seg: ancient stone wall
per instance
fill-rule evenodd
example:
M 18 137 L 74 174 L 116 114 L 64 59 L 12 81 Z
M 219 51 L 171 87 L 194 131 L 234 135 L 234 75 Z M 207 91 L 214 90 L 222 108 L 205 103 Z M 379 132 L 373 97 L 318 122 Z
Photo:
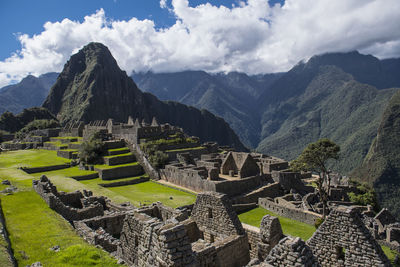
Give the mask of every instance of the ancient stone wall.
M 310 186 L 305 186 L 301 180 L 301 174 L 296 172 L 288 172 L 276 171 L 272 171 L 271 174 L 272 179 L 276 182 L 279 182 L 281 186 L 286 192 L 291 192 L 289 191 L 294 190 L 298 193 L 303 194 L 309 193 L 314 191 L 314 188 Z
M 89 205 L 82 208 L 77 208 L 70 206 L 62 201 L 59 196 L 61 195 L 57 191 L 56 187 L 43 175 L 40 180 L 33 180 L 33 186 L 35 190 L 43 199 L 47 203 L 50 208 L 54 210 L 62 216 L 69 221 L 81 220 L 104 215 L 104 209 L 103 205 L 97 202 Z M 76 194 L 71 195 L 71 200 L 68 193 L 64 193 L 62 197 L 64 200 L 68 198 L 71 202 L 76 196 Z
M 261 241 L 260 229 L 257 227 L 256 227 L 242 223 L 243 227 L 247 235 L 249 245 L 249 249 L 250 257 L 253 258 L 259 258 L 259 252 L 258 248 Z
M 314 225 L 315 221 L 320 218 L 322 218 L 322 215 L 309 211 L 307 211 L 299 209 L 294 209 L 286 207 L 285 207 L 265 198 L 260 198 L 258 204 L 259 202 L 259 206 L 277 214 L 281 216 L 289 218 L 309 224 Z
M 207 242 L 206 234 L 211 240 L 215 240 L 232 235 L 244 235 L 244 230 L 242 225 L 232 207 L 231 201 L 227 195 L 214 192 L 198 193 L 196 200 L 191 216 L 191 217 L 197 224 L 199 228 L 204 234 L 204 238 Z
M 129 155 L 125 155 L 109 157 L 104 157 L 104 163 L 107 165 L 113 166 L 114 165 L 118 165 L 122 164 L 136 161 L 136 159 L 134 155 L 130 154 Z
M 272 249 L 265 261 L 268 265 L 266 266 L 297 266 L 312 267 L 316 267 L 320 266 L 317 260 L 314 256 L 311 250 L 304 241 L 299 238 L 285 237 L 274 247 Z M 325 265 L 328 266 L 339 266 L 337 265 Z M 356 264 L 352 266 L 357 266 Z
M 126 213 L 115 213 L 80 221 L 75 221 L 73 222 L 75 229 L 81 237 L 82 236 L 88 243 L 95 245 L 99 245 L 108 252 L 112 252 L 116 251 L 119 244 L 119 240 L 120 234 L 122 230 L 124 220 Z
M 244 194 L 234 198 L 232 201 L 235 204 L 257 203 L 259 198 L 264 198 L 268 197 L 271 198 L 275 198 L 283 194 L 283 191 L 279 184 L 280 183 L 273 183 L 265 186 L 263 186 L 249 193 Z
M 189 239 L 182 224 L 165 224 L 161 221 L 157 219 L 141 213 L 126 216 L 120 240 L 122 242 L 117 251 L 117 255 L 129 264 L 133 266 L 173 266 L 178 267 L 191 266 L 195 266 L 195 258 L 191 248 Z
M 39 167 L 35 167 L 31 168 L 25 167 L 21 167 L 21 170 L 25 171 L 25 172 L 30 174 L 33 173 L 38 173 L 45 172 L 62 169 L 69 168 L 70 166 L 70 164 L 62 164 L 58 165 L 49 166 Z
M 307 242 L 308 245 L 322 266 L 391 266 L 387 258 L 378 244 L 363 223 L 361 215 L 357 208 L 339 207 L 336 209 L 332 210 L 330 214 L 313 235 Z
M 117 167 L 110 169 L 94 169 L 99 172 L 99 177 L 103 180 L 109 180 L 128 177 L 138 176 L 143 174 L 144 173 L 143 169 L 141 165 L 137 164 L 138 165 L 131 165 L 127 166 Z

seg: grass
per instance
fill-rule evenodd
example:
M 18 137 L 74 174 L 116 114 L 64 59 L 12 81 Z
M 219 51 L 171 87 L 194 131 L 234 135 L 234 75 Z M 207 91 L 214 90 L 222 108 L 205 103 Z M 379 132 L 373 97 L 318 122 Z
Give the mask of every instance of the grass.
M 0 153 L 0 168 L 6 168 L 29 167 L 39 167 L 53 165 L 65 164 L 70 162 L 70 160 L 59 157 L 57 157 L 57 151 L 41 150 L 20 150 L 18 151 L 12 151 L 5 153 Z
M 111 166 L 103 164 L 101 165 L 94 165 L 95 168 L 100 169 L 111 169 L 119 167 L 122 167 L 134 165 L 138 165 L 140 163 L 136 162 L 132 162 L 134 163 L 129 163 L 117 165 L 113 165 Z
M 125 147 L 121 147 L 123 148 L 108 149 L 108 151 L 120 151 L 129 150 L 129 148 Z
M 268 214 L 279 218 L 282 228 L 284 235 L 288 235 L 302 238 L 304 240 L 308 240 L 316 230 L 314 226 L 284 217 L 278 215 L 265 209 L 258 207 L 247 212 L 240 214 L 239 218 L 241 222 L 257 227 L 259 227 L 261 222 L 262 217 Z
M 13 250 L 19 266 L 25 266 L 33 263 L 39 261 L 45 266 L 86 266 L 95 264 L 98 266 L 118 266 L 115 260 L 110 257 L 107 253 L 88 244 L 76 234 L 71 225 L 49 207 L 32 188 L 18 184 L 20 191 L 11 195 L 2 195 L 1 198 L 7 226 L 9 232 Z M 61 247 L 61 251 L 57 253 L 48 249 L 57 245 Z
M 199 147 L 187 148 L 177 149 L 171 150 L 167 150 L 164 152 L 172 152 L 183 151 L 187 151 L 198 150 L 206 148 L 202 146 Z
M 115 158 L 123 156 L 129 156 L 133 154 L 129 152 L 129 153 L 119 154 L 117 155 L 105 156 L 102 158 Z
M 105 252 L 87 243 L 77 235 L 71 226 L 62 217 L 52 210 L 48 206 L 32 188 L 32 180 L 46 174 L 56 186 L 60 190 L 67 192 L 86 189 L 91 191 L 96 195 L 103 195 L 118 203 L 129 201 L 134 205 L 147 204 L 157 201 L 162 201 L 166 206 L 174 207 L 194 203 L 196 195 L 151 182 L 105 189 L 97 184 L 107 182 L 100 179 L 89 180 L 80 182 L 66 177 L 71 176 L 88 174 L 93 172 L 80 170 L 76 167 L 42 173 L 28 174 L 17 168 L 23 166 L 34 167 L 61 164 L 70 161 L 56 156 L 56 151 L 40 150 L 22 150 L 2 153 L 0 155 L 0 177 L 11 181 L 20 190 L 12 195 L 1 195 L 2 204 L 11 241 L 19 266 L 25 266 L 39 260 L 45 266 L 118 266 L 115 261 Z M 56 253 L 48 249 L 59 244 L 61 251 Z M 1 249 L 0 252 L 0 266 L 8 266 L 1 263 Z M 131 164 L 116 165 L 118 166 L 126 166 Z M 139 177 L 132 177 L 124 179 L 133 179 Z M 3 189 L 4 185 L 0 185 L 0 189 Z
M 80 181 L 84 184 L 95 184 L 93 183 L 102 184 L 107 184 L 117 182 L 126 181 L 135 179 L 139 179 L 142 177 L 149 177 L 147 176 L 149 175 L 146 174 L 142 175 L 134 177 L 129 177 L 116 179 L 110 180 L 103 180 L 100 178 L 98 178 L 87 180 Z
M 33 174 L 34 177 L 39 177 L 44 174 L 45 175 L 49 177 L 53 176 L 53 174 L 55 175 L 66 176 L 64 177 L 80 176 L 92 174 L 97 173 L 96 171 L 81 170 L 76 166 L 74 167 L 72 167 L 64 169 L 46 172 L 43 173 Z
M 399 255 L 400 258 L 400 253 L 390 249 L 390 248 L 385 246 L 381 246 L 383 251 L 384 251 L 385 255 L 388 257 L 391 262 L 393 266 L 398 267 L 400 266 L 400 264 L 395 265 L 394 262 L 396 255 Z

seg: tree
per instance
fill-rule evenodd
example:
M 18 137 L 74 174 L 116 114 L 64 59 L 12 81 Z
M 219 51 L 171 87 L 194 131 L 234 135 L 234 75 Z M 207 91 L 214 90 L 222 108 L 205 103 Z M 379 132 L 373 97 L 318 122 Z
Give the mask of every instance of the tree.
M 340 147 L 332 141 L 326 138 L 323 138 L 314 143 L 309 144 L 303 151 L 297 159 L 291 162 L 291 167 L 293 170 L 302 171 L 310 170 L 319 174 L 319 177 L 316 183 L 318 192 L 321 200 L 323 204 L 323 217 L 325 220 L 326 214 L 327 203 L 329 196 L 330 184 L 330 180 L 328 166 L 328 162 L 333 159 L 338 161 L 339 157 Z
M 105 154 L 106 150 L 105 144 L 104 143 L 101 138 L 99 133 L 95 131 L 88 139 L 88 140 L 83 141 L 80 147 L 79 152 L 79 157 L 80 161 L 85 163 L 88 164 L 93 164 L 99 162 L 101 156 Z

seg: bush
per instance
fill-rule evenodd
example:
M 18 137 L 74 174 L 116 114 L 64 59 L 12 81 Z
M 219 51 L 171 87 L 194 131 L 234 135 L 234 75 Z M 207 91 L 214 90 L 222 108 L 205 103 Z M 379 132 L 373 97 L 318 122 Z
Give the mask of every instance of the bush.
M 0 130 L 0 143 L 3 142 L 3 135 L 10 134 L 6 131 L 2 130 Z
M 53 128 L 60 127 L 60 124 L 55 120 L 46 120 L 42 119 L 44 120 L 35 120 L 29 123 L 24 127 L 16 133 L 16 138 L 21 139 L 25 138 L 28 134 L 30 132 L 34 130 L 43 129 Z
M 88 164 L 92 164 L 99 163 L 101 158 L 106 152 L 106 148 L 104 143 L 100 137 L 100 133 L 96 132 L 90 136 L 87 140 L 83 141 L 80 147 L 79 152 L 79 158 L 81 162 Z
M 369 205 L 373 206 L 372 207 L 375 211 L 379 211 L 379 206 L 376 195 L 375 191 L 371 186 L 366 183 L 362 183 L 357 186 L 357 189 L 360 191 L 357 194 L 352 192 L 348 193 L 348 194 L 350 201 L 355 203 L 356 204 L 365 206 Z
M 156 151 L 155 153 L 149 156 L 149 160 L 152 166 L 159 169 L 159 168 L 163 168 L 168 161 L 168 155 L 161 151 Z
M 316 219 L 316 220 L 314 224 L 315 228 L 318 229 L 320 225 L 324 222 L 324 219 L 323 218 L 320 218 Z

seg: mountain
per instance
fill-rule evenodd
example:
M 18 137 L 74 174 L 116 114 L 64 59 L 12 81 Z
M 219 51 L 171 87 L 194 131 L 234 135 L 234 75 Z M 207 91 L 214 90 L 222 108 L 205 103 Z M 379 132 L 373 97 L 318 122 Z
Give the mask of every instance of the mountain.
M 243 143 L 250 147 L 256 148 L 260 140 L 260 119 L 257 108 L 254 104 L 264 89 L 280 77 L 281 74 L 270 74 L 253 76 L 249 76 L 243 73 L 234 72 L 226 74 L 221 73 L 217 74 L 210 74 L 203 71 L 184 71 L 175 73 L 134 73 L 132 77 L 141 89 L 151 93 L 163 100 L 171 100 L 176 101 L 202 109 L 206 109 L 210 111 L 214 114 L 224 118 L 238 135 Z
M 13 85 L 6 86 L 0 89 L 0 114 L 6 111 L 8 111 L 16 114 L 22 111 L 23 109 L 28 108 L 35 106 L 41 106 L 43 102 L 48 94 L 51 87 L 55 82 L 59 73 L 47 73 L 37 77 L 29 75 L 23 79 L 18 83 Z
M 222 145 L 230 145 L 239 150 L 246 150 L 234 132 L 224 120 L 205 110 L 201 110 L 175 102 L 158 100 L 153 94 L 141 92 L 131 78 L 119 68 L 107 47 L 99 43 L 90 43 L 71 57 L 57 79 L 42 107 L 48 108 L 63 123 L 73 120 L 81 120 L 87 122 L 95 120 L 105 120 L 112 117 L 115 121 L 126 122 L 129 116 L 141 118 L 151 121 L 152 117 L 156 117 L 161 124 L 167 122 L 182 127 L 188 134 L 199 136 L 202 141 L 216 141 Z
M 33 107 L 35 108 L 25 109 L 20 113 L 16 115 L 10 112 L 4 112 L 0 117 L 0 130 L 2 130 L 13 133 L 18 131 L 28 124 L 31 121 L 44 119 L 47 120 L 52 120 L 52 119 L 56 120 L 55 116 L 50 113 L 47 109 L 43 108 Z
M 395 93 L 396 89 L 381 89 L 387 86 L 395 86 L 400 87 L 399 75 L 395 75 L 398 71 L 399 59 L 381 61 L 375 57 L 363 55 L 356 52 L 349 53 L 332 53 L 312 57 L 307 63 L 301 62 L 295 66 L 267 88 L 259 98 L 258 107 L 262 111 L 261 120 L 262 129 L 260 142 L 256 150 L 281 157 L 290 160 L 296 158 L 307 144 L 323 137 L 330 138 L 342 147 L 341 159 L 331 167 L 345 174 L 361 164 L 376 133 L 382 113 L 391 96 Z
M 352 172 L 351 176 L 356 178 L 361 181 L 367 182 L 374 185 L 378 198 L 379 203 L 390 210 L 400 218 L 400 91 L 397 91 L 392 97 L 386 107 L 381 119 L 377 133 L 371 145 L 368 153 L 361 166 Z

